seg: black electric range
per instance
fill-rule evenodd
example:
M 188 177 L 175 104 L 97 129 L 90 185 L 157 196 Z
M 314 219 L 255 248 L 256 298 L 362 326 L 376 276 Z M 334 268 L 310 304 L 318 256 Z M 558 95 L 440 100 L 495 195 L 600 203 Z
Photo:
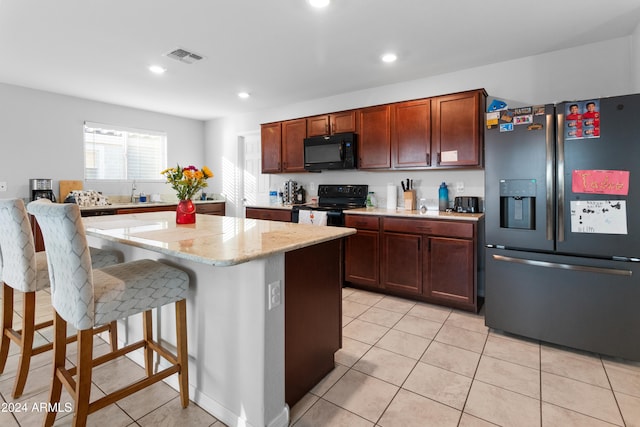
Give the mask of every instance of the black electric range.
M 298 222 L 299 214 L 299 210 L 306 210 L 327 211 L 327 225 L 334 226 L 344 226 L 344 216 L 343 211 L 349 209 L 362 208 L 366 206 L 366 200 L 368 193 L 368 185 L 319 185 L 318 190 L 318 199 L 317 204 L 294 205 L 292 209 L 292 222 Z

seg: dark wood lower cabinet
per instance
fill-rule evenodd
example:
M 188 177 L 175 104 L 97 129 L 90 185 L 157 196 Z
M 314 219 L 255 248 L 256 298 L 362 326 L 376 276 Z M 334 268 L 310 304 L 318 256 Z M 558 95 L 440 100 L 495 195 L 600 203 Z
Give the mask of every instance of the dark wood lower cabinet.
M 285 399 L 289 407 L 293 407 L 300 399 L 335 367 L 334 354 L 341 346 L 342 327 L 341 296 L 343 243 L 340 239 L 285 253 Z
M 357 233 L 346 238 L 345 241 L 345 280 L 362 286 L 376 288 L 380 287 L 380 271 L 379 267 L 380 257 L 380 246 L 379 217 L 346 215 L 345 218 L 345 227 L 357 228 Z
M 422 258 L 420 254 L 422 236 L 413 234 L 389 233 L 384 233 L 382 237 L 382 287 L 386 289 L 412 293 L 420 295 L 423 289 L 422 272 Z
M 357 234 L 347 237 L 345 245 L 345 282 L 356 287 L 477 312 L 478 308 L 477 288 L 478 278 L 478 225 L 482 220 L 475 221 L 418 219 L 398 217 L 381 217 L 366 215 L 346 214 L 345 224 L 358 230 Z
M 425 285 L 425 296 L 442 303 L 465 309 L 475 309 L 475 276 L 476 266 L 475 249 L 473 241 L 469 240 L 437 237 L 426 237 L 427 250 L 423 252 L 423 281 Z
M 247 207 L 245 213 L 245 217 L 251 219 L 257 219 L 277 221 L 290 222 L 292 221 L 292 211 L 288 209 L 255 208 Z

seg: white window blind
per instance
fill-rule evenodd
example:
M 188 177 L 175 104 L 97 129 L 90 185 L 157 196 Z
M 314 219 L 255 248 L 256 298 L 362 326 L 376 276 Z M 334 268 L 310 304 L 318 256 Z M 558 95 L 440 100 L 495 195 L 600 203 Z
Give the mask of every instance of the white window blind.
M 163 180 L 160 172 L 166 168 L 167 162 L 166 133 L 90 122 L 84 123 L 85 180 Z

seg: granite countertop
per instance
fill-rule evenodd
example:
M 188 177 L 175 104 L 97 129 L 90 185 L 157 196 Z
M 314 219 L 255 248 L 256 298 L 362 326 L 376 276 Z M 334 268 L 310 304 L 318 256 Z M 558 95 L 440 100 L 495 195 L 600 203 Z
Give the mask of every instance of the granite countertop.
M 137 208 L 165 206 L 173 206 L 177 205 L 178 201 L 156 202 L 118 203 L 112 203 L 108 205 L 96 206 L 90 206 L 80 207 L 81 211 L 103 210 L 107 210 L 114 209 L 112 210 L 131 208 Z M 222 199 L 216 200 L 193 200 L 194 204 L 203 204 L 224 203 L 227 201 Z
M 427 212 L 423 214 L 416 210 L 405 210 L 401 208 L 392 209 L 378 208 L 359 208 L 345 211 L 346 214 L 372 215 L 381 216 L 388 216 L 403 217 L 421 219 L 458 220 L 477 221 L 483 217 L 484 213 L 469 213 L 447 212 L 442 212 L 434 210 L 427 210 Z
M 87 235 L 142 248 L 201 263 L 219 266 L 230 266 L 266 257 L 278 253 L 286 252 L 347 236 L 356 233 L 356 229 L 343 227 L 329 227 L 283 222 L 205 215 L 197 215 L 196 224 L 180 225 L 175 224 L 175 212 L 151 212 L 110 216 L 84 217 L 83 221 Z

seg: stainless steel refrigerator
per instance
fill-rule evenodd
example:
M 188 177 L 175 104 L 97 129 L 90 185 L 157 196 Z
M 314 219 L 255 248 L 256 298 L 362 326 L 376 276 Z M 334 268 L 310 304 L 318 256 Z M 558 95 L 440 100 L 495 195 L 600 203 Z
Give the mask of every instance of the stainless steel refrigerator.
M 487 113 L 485 133 L 485 241 L 486 245 L 485 320 L 489 327 L 551 343 L 633 360 L 640 359 L 640 94 L 546 105 L 525 107 Z

